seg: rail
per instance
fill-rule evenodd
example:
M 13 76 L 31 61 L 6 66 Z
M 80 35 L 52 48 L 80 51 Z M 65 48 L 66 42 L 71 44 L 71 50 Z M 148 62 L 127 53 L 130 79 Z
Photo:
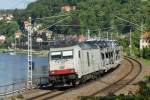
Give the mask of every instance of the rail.
M 116 81 L 108 86 L 98 91 L 96 91 L 96 92 L 91 94 L 90 96 L 95 96 L 101 93 L 106 93 L 108 95 L 107 93 L 113 93 L 113 94 L 125 87 L 134 80 L 135 80 L 138 75 L 139 77 L 140 72 L 141 74 L 142 68 L 142 64 L 138 61 L 133 58 L 125 56 L 124 59 L 125 59 L 130 63 L 132 68 L 131 69 L 127 74 L 120 79 Z M 120 83 L 126 78 L 130 76 L 130 74 L 134 69 L 134 68 L 138 67 L 139 67 L 139 69 L 132 77 L 132 78 L 125 83 L 124 84 L 120 84 L 119 83 Z M 135 66 L 134 63 L 136 62 L 139 66 Z M 118 84 L 119 84 L 120 85 L 116 85 Z

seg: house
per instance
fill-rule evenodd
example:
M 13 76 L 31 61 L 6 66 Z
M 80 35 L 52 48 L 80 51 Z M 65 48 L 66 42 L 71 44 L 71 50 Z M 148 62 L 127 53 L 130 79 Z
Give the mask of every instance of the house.
M 24 29 L 28 29 L 28 26 L 31 24 L 27 21 L 24 21 L 23 24 L 24 25 Z
M 4 35 L 0 35 L 0 44 L 3 44 L 5 42 L 6 38 Z
M 10 22 L 12 19 L 13 21 L 13 15 L 11 14 L 7 15 L 4 15 L 3 18 L 5 21 Z
M 3 17 L 0 16 L 0 21 L 3 20 Z
M 22 33 L 18 31 L 18 32 L 15 33 L 15 38 L 20 38 L 22 34 Z
M 76 9 L 76 7 L 74 6 L 68 5 L 70 4 L 66 4 L 62 6 L 61 9 L 62 12 L 69 12 Z
M 140 49 L 146 48 L 150 47 L 150 32 L 145 32 L 143 33 L 142 34 L 140 40 Z
M 39 30 L 42 26 L 41 24 L 35 24 L 33 28 L 33 30 L 34 32 Z

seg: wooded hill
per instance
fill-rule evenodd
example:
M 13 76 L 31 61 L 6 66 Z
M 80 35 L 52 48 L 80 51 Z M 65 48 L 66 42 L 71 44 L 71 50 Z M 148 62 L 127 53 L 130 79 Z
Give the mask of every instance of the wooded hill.
M 89 29 L 96 30 L 100 28 L 103 29 L 109 27 L 113 27 L 113 32 L 115 32 L 128 33 L 132 28 L 132 31 L 138 31 L 136 30 L 141 28 L 139 26 L 143 23 L 146 31 L 150 30 L 149 25 L 150 27 L 150 18 L 149 20 L 150 15 L 150 11 L 149 6 L 150 8 L 150 2 L 147 0 L 37 0 L 37 2 L 34 2 L 28 5 L 28 7 L 21 13 L 17 13 L 17 11 L 13 14 L 19 19 L 24 19 L 29 17 L 27 16 L 32 16 L 33 19 L 47 17 L 56 15 L 67 14 L 63 12 L 61 12 L 61 8 L 63 5 L 67 5 L 76 6 L 76 10 L 71 12 L 71 18 L 67 20 L 60 24 L 72 24 L 75 22 L 79 22 L 76 24 L 80 24 L 80 28 L 78 26 L 76 31 L 71 28 L 66 27 L 68 29 L 64 32 L 67 34 L 75 33 L 78 34 L 85 33 L 85 30 Z M 57 20 L 62 19 L 62 16 L 61 18 L 53 19 L 46 19 L 42 21 L 38 21 L 38 22 L 42 22 L 47 25 L 52 23 L 56 21 Z M 131 22 L 135 23 L 133 24 L 129 23 Z M 124 19 L 128 21 L 126 21 L 122 20 Z M 133 25 L 136 24 L 138 25 Z

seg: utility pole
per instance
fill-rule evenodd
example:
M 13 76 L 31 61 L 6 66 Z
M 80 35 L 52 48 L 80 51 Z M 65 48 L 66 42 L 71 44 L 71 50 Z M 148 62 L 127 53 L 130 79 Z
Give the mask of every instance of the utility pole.
M 89 28 L 87 33 L 88 41 L 90 38 L 90 32 Z
M 108 31 L 107 33 L 107 42 L 108 40 Z
M 117 36 L 116 38 L 118 41 L 119 37 L 119 33 L 117 31 Z
M 101 31 L 99 29 L 99 41 L 101 38 Z
M 31 89 L 32 87 L 32 31 L 31 20 L 31 16 L 29 19 L 29 25 L 27 29 L 28 31 L 28 69 L 27 72 L 28 70 L 27 74 L 28 72 L 27 79 L 27 89 Z
M 141 22 L 141 28 L 140 41 L 140 58 L 143 58 L 143 48 L 142 44 L 143 38 L 142 36 L 143 32 L 143 22 Z
M 129 36 L 130 40 L 129 38 L 130 45 L 129 43 L 130 52 L 130 56 L 131 56 L 132 50 L 132 40 L 131 29 L 130 30 Z

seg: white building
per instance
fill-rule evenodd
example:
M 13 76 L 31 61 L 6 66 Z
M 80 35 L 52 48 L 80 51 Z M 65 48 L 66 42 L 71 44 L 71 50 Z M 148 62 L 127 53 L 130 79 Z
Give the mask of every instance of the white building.
M 150 32 L 146 32 L 142 33 L 142 35 L 140 39 L 140 49 L 146 48 L 150 47 Z
M 3 17 L 0 17 L 0 21 L 3 20 Z
M 0 43 L 3 44 L 5 42 L 6 38 L 4 35 L 0 35 Z

